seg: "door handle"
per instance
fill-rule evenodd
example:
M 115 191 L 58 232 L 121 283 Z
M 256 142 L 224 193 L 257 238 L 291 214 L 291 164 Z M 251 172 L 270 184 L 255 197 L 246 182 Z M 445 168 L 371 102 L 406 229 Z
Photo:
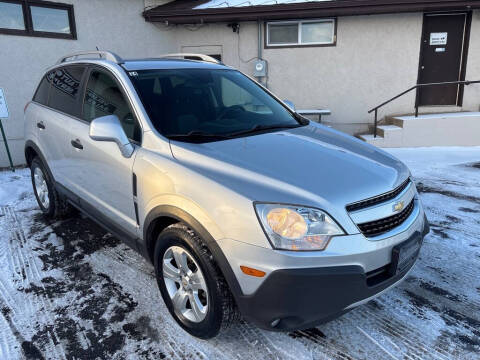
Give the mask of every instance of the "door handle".
M 73 147 L 78 149 L 83 150 L 83 146 L 80 141 L 79 139 L 74 139 L 76 140 L 71 140 L 71 144 Z
M 39 121 L 41 122 L 37 122 L 37 127 L 40 129 L 45 129 L 45 125 L 44 125 L 43 121 Z

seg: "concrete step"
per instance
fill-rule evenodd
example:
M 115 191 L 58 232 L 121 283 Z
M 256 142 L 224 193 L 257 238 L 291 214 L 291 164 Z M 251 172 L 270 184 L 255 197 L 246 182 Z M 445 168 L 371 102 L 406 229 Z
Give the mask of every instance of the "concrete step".
M 403 120 L 399 117 L 393 117 L 389 119 L 389 121 L 391 124 L 401 128 L 403 128 L 404 124 L 404 120 Z
M 388 119 L 389 125 L 381 125 L 377 127 L 377 139 L 370 134 L 359 136 L 360 139 L 379 147 L 410 147 L 433 146 L 469 146 L 480 145 L 480 112 L 459 112 L 455 113 L 446 113 L 422 114 L 417 117 L 410 115 L 392 117 Z
M 377 135 L 379 135 L 383 137 L 388 140 L 400 139 L 401 135 L 402 128 L 395 125 L 381 125 L 377 127 Z

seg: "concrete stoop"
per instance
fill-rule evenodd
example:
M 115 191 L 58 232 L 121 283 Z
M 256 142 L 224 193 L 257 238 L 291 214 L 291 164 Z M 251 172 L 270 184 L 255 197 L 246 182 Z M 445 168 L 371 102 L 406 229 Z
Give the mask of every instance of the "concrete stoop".
M 389 118 L 386 125 L 381 125 L 377 127 L 377 135 L 376 139 L 372 134 L 358 135 L 359 138 L 369 143 L 378 147 L 412 147 L 435 146 L 469 146 L 480 145 L 480 112 L 455 112 L 457 113 L 424 114 L 417 116 L 401 116 Z

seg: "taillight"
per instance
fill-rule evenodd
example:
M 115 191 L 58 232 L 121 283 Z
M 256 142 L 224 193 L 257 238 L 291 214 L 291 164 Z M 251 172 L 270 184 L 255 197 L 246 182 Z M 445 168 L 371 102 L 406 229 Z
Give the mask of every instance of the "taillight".
M 31 101 L 27 102 L 24 108 L 24 113 L 25 113 L 30 103 L 30 102 Z

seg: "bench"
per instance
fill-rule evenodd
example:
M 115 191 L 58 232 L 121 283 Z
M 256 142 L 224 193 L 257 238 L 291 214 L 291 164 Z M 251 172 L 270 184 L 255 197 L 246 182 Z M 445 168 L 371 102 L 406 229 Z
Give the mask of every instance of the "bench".
M 318 116 L 318 122 L 321 123 L 322 116 L 329 115 L 331 114 L 331 111 L 328 109 L 299 109 L 301 110 L 296 110 L 297 113 L 303 116 Z

